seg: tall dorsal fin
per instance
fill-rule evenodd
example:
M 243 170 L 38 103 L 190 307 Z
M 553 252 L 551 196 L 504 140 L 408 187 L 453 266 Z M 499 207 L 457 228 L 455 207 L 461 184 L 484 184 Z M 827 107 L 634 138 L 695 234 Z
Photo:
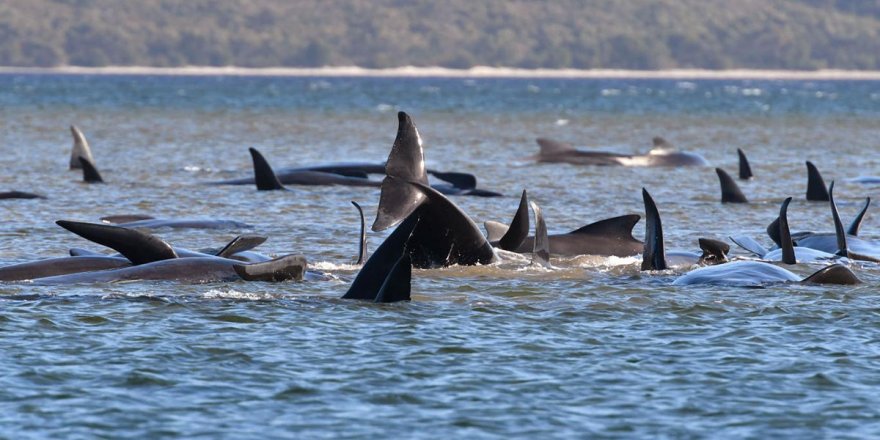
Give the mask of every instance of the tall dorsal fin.
M 372 231 L 380 231 L 397 224 L 407 217 L 419 206 L 427 200 L 427 196 L 415 186 L 406 182 L 420 183 L 427 186 L 427 177 L 421 138 L 411 117 L 404 112 L 398 112 L 398 119 L 399 125 L 397 135 L 386 163 L 386 175 L 381 186 L 380 200 L 377 212 L 377 216 L 372 226 Z
M 515 252 L 527 237 L 529 232 L 529 220 L 527 191 L 523 190 L 518 208 L 507 230 L 498 242 L 498 247 L 503 250 Z
M 575 234 L 594 235 L 610 237 L 616 237 L 624 239 L 634 239 L 632 233 L 633 227 L 637 224 L 641 217 L 635 214 L 629 214 L 605 219 L 589 224 L 570 232 L 570 234 Z
M 552 155 L 575 150 L 574 146 L 568 143 L 562 142 L 557 141 L 545 138 L 537 138 L 536 141 L 539 146 L 540 150 L 539 155 Z
M 131 261 L 135 265 L 143 264 L 155 261 L 177 258 L 177 255 L 170 245 L 158 237 L 136 230 L 110 225 L 58 220 L 56 224 L 86 239 L 115 250 Z
M 534 202 L 530 202 L 535 218 L 535 238 L 533 247 L 532 260 L 533 264 L 537 264 L 547 268 L 550 264 L 550 250 L 549 239 L 546 225 L 540 207 Z
M 866 197 L 865 203 L 863 207 L 850 225 L 847 232 L 848 235 L 857 236 L 859 232 L 861 224 L 866 213 L 870 205 L 871 201 L 871 197 Z
M 753 178 L 753 174 L 748 160 L 743 150 L 738 148 L 737 150 L 739 161 L 739 178 L 742 180 L 747 180 Z
M 360 224 L 359 249 L 358 254 L 358 258 L 356 262 L 357 265 L 362 265 L 366 261 L 367 249 L 366 236 L 365 217 L 362 209 L 360 205 L 355 201 L 351 201 L 351 204 L 355 206 L 359 214 Z
M 75 126 L 71 124 L 70 129 L 73 139 L 73 145 L 71 150 L 70 165 L 70 169 L 81 169 L 82 166 L 79 160 L 80 156 L 85 157 L 89 162 L 94 163 L 94 160 L 88 143 L 83 133 Z
M 484 226 L 487 232 L 487 238 L 490 242 L 494 242 L 498 241 L 508 232 L 509 226 L 505 224 L 499 222 L 493 221 L 485 221 Z
M 829 199 L 833 219 L 838 250 L 835 255 L 844 257 L 848 257 L 848 252 L 846 240 L 846 234 L 835 202 L 833 197 L 834 181 L 832 181 L 828 189 Z
M 472 174 L 457 172 L 442 172 L 430 170 L 427 172 L 435 177 L 451 184 L 456 188 L 461 189 L 475 189 L 477 185 L 477 178 Z
M 249 148 L 249 151 L 252 157 L 256 185 L 258 190 L 282 190 L 284 187 L 269 164 L 260 152 L 254 148 Z
M 734 180 L 722 168 L 715 168 L 716 172 L 718 176 L 721 188 L 721 203 L 748 203 L 748 201 Z
M 216 253 L 215 256 L 226 258 L 231 258 L 234 254 L 245 251 L 251 250 L 255 248 L 266 241 L 268 237 L 260 235 L 244 234 L 246 235 L 240 235 L 231 240 L 227 245 Z
M 792 198 L 788 197 L 784 201 L 780 209 L 780 213 L 778 219 L 778 224 L 780 241 L 780 245 L 782 252 L 782 262 L 786 264 L 795 264 L 797 263 L 787 218 L 787 210 Z
M 93 163 L 83 156 L 79 156 L 79 160 L 83 173 L 83 181 L 87 183 L 104 183 L 103 179 L 98 171 L 95 167 Z
M 642 192 L 646 215 L 646 235 L 644 243 L 643 261 L 640 269 L 644 271 L 653 270 L 664 270 L 668 268 L 665 256 L 665 249 L 663 241 L 663 237 L 662 226 L 660 216 L 655 203 L 650 194 L 643 187 Z
M 806 165 L 808 173 L 806 200 L 811 201 L 828 201 L 829 197 L 828 190 L 820 173 L 813 163 L 809 161 L 806 161 Z
M 412 264 L 410 255 L 405 253 L 396 262 L 389 272 L 381 286 L 374 300 L 377 303 L 388 303 L 411 300 L 411 282 Z

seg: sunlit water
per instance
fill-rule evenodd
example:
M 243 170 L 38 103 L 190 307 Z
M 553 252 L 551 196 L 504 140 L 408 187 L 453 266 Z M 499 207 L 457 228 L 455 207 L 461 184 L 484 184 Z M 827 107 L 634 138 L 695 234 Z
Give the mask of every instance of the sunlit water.
M 749 234 L 769 246 L 764 228 L 776 216 L 782 198 L 794 196 L 789 219 L 794 230 L 832 231 L 829 206 L 805 201 L 805 160 L 811 160 L 832 180 L 845 223 L 879 187 L 846 182 L 852 177 L 880 174 L 880 83 L 868 82 L 258 78 L 32 76 L 0 76 L 0 190 L 36 191 L 49 199 L 0 201 L 0 262 L 6 264 L 64 255 L 70 247 L 98 248 L 54 225 L 57 219 L 95 221 L 106 214 L 143 213 L 159 217 L 222 218 L 244 221 L 271 238 L 260 249 L 270 254 L 305 253 L 313 267 L 336 275 L 332 281 L 190 285 L 167 282 L 40 287 L 22 283 L 0 285 L 0 436 L 12 438 L 303 437 L 424 438 L 535 437 L 868 437 L 880 435 L 880 268 L 867 263 L 851 266 L 866 283 L 857 287 L 775 286 L 763 289 L 670 286 L 676 272 L 641 273 L 638 258 L 555 260 L 553 270 L 529 267 L 528 259 L 506 254 L 498 266 L 413 271 L 413 302 L 384 305 L 339 300 L 354 275 L 358 221 L 350 200 L 361 202 L 372 221 L 379 193 L 371 188 L 297 187 L 288 192 L 257 193 L 254 188 L 205 186 L 201 182 L 250 174 L 248 147 L 257 147 L 277 167 L 340 161 L 384 161 L 397 130 L 396 110 L 409 111 L 420 128 L 429 167 L 475 173 L 484 188 L 505 193 L 504 199 L 454 198 L 476 220 L 510 221 L 523 187 L 542 206 L 551 232 L 564 232 L 605 217 L 643 211 L 640 189 L 646 187 L 658 202 L 668 249 L 697 249 L 697 238 Z M 748 153 L 757 179 L 741 184 L 752 205 L 721 205 L 714 169 L 625 169 L 532 163 L 536 136 L 551 137 L 586 148 L 645 153 L 654 135 L 662 135 L 682 149 L 702 153 L 712 165 L 736 172 L 736 147 Z M 67 167 L 72 123 L 87 135 L 107 185 L 84 185 Z M 242 231 L 158 230 L 165 240 L 189 248 L 218 247 Z M 869 212 L 861 234 L 880 240 L 880 217 Z M 804 276 L 821 267 L 800 265 L 793 270 Z M 382 233 L 369 235 L 371 249 L 382 241 Z

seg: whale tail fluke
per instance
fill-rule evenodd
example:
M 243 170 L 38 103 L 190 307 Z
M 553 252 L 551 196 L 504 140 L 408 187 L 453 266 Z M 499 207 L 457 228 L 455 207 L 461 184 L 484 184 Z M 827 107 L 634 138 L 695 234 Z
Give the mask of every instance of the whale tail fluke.
M 284 187 L 271 167 L 268 162 L 260 152 L 254 148 L 249 148 L 249 151 L 252 157 L 256 185 L 258 190 L 262 191 L 271 190 L 283 190 Z
M 375 303 L 390 303 L 411 300 L 411 282 L 412 264 L 411 259 L 408 253 L 404 253 L 392 267 L 381 286 L 374 300 Z
M 301 255 L 287 255 L 272 260 L 258 263 L 244 264 L 234 264 L 233 269 L 241 278 L 247 281 L 280 282 L 291 280 L 298 281 L 302 280 L 307 268 L 307 261 L 305 257 Z
M 398 112 L 398 131 L 386 164 L 386 176 L 382 182 L 379 205 L 377 211 L 377 216 L 372 226 L 372 231 L 381 231 L 397 224 L 406 218 L 422 204 L 427 200 L 427 196 L 413 183 L 419 183 L 427 187 L 428 183 L 421 137 L 411 117 L 404 112 Z
M 131 261 L 133 265 L 138 265 L 161 260 L 177 258 L 177 254 L 169 244 L 156 236 L 133 229 L 110 225 L 60 220 L 55 224 L 88 240 L 115 250 Z
M 808 173 L 806 200 L 811 201 L 829 201 L 829 195 L 823 179 L 820 173 L 813 163 L 809 161 L 806 161 L 806 165 Z
M 727 172 L 720 168 L 716 168 L 716 173 L 718 176 L 721 188 L 721 203 L 748 203 L 747 199 L 744 195 L 735 181 Z
M 383 242 L 369 258 L 358 273 L 346 293 L 342 298 L 347 299 L 355 299 L 375 301 L 386 280 L 405 253 L 409 255 L 407 244 L 419 221 L 418 212 L 404 219 L 400 224 Z
M 739 162 L 739 178 L 742 180 L 748 180 L 753 178 L 753 174 L 748 160 L 743 150 L 738 148 L 737 150 Z
M 105 183 L 98 171 L 94 165 L 90 160 L 83 156 L 79 156 L 80 167 L 83 172 L 83 181 L 86 183 Z
M 641 270 L 645 271 L 654 270 L 664 270 L 668 268 L 665 256 L 662 227 L 660 216 L 654 200 L 644 187 L 642 191 L 646 214 L 646 232 Z

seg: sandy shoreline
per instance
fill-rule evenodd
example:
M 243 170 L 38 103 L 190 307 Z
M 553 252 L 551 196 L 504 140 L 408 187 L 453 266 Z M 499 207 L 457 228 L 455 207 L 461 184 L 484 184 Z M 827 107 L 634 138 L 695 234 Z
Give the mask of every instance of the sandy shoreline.
M 609 79 L 730 79 L 781 80 L 880 80 L 880 71 L 825 70 L 809 71 L 765 70 L 712 70 L 684 69 L 649 71 L 601 69 L 595 70 L 555 69 L 527 69 L 484 67 L 476 67 L 468 69 L 452 69 L 437 67 L 404 67 L 384 69 L 370 69 L 358 67 L 286 68 L 203 67 L 181 67 L 169 68 L 126 66 L 96 67 L 68 67 L 40 68 L 0 67 L 0 74 L 58 74 L 81 75 L 163 75 L 186 76 L 242 76 L 339 77 L 437 77 L 460 78 L 586 78 Z

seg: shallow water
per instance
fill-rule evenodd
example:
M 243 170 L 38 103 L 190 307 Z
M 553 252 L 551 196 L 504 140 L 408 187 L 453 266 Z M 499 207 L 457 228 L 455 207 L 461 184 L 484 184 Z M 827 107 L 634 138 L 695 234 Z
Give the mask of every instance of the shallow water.
M 348 200 L 361 202 L 371 222 L 379 196 L 376 188 L 296 187 L 289 192 L 257 193 L 252 187 L 209 187 L 199 182 L 250 175 L 249 147 L 258 148 L 277 167 L 340 161 L 384 161 L 397 129 L 395 110 L 409 111 L 419 127 L 430 167 L 475 173 L 482 187 L 509 195 L 497 199 L 454 198 L 476 221 L 511 219 L 523 187 L 542 207 L 551 232 L 564 232 L 605 217 L 643 212 L 640 189 L 646 186 L 659 205 L 668 249 L 697 249 L 696 238 L 748 234 L 768 245 L 764 229 L 777 214 L 782 198 L 793 195 L 789 221 L 795 230 L 832 231 L 829 206 L 805 201 L 805 159 L 814 162 L 834 189 L 845 223 L 859 210 L 864 196 L 876 197 L 878 187 L 847 182 L 852 177 L 880 174 L 880 82 L 565 80 L 39 76 L 0 75 L 0 190 L 36 191 L 49 199 L 1 201 L 0 262 L 7 264 L 66 254 L 68 247 L 98 248 L 54 225 L 57 219 L 95 221 L 106 214 L 143 213 L 159 217 L 226 218 L 245 222 L 271 237 L 260 249 L 270 254 L 305 253 L 313 267 L 336 275 L 332 281 L 304 283 L 177 284 L 144 282 L 50 287 L 16 283 L 0 285 L 0 437 L 161 437 L 541 437 L 870 437 L 880 435 L 880 307 L 877 303 L 880 267 L 864 262 L 851 266 L 866 283 L 856 287 L 775 286 L 763 289 L 670 286 L 677 272 L 640 273 L 639 258 L 554 260 L 553 270 L 530 268 L 527 259 L 503 253 L 501 265 L 414 271 L 412 303 L 377 305 L 339 300 L 355 273 L 357 217 Z M 757 179 L 741 185 L 752 205 L 721 206 L 714 169 L 627 169 L 532 163 L 536 136 L 551 137 L 586 148 L 645 153 L 656 134 L 734 174 L 737 147 L 747 152 Z M 67 171 L 71 123 L 84 130 L 107 185 L 82 185 L 79 174 Z M 157 234 L 177 245 L 192 248 L 220 246 L 242 231 L 158 230 Z M 869 211 L 861 235 L 880 240 L 880 220 Z M 382 241 L 382 233 L 369 235 L 371 249 Z M 804 276 L 822 266 L 795 267 Z

